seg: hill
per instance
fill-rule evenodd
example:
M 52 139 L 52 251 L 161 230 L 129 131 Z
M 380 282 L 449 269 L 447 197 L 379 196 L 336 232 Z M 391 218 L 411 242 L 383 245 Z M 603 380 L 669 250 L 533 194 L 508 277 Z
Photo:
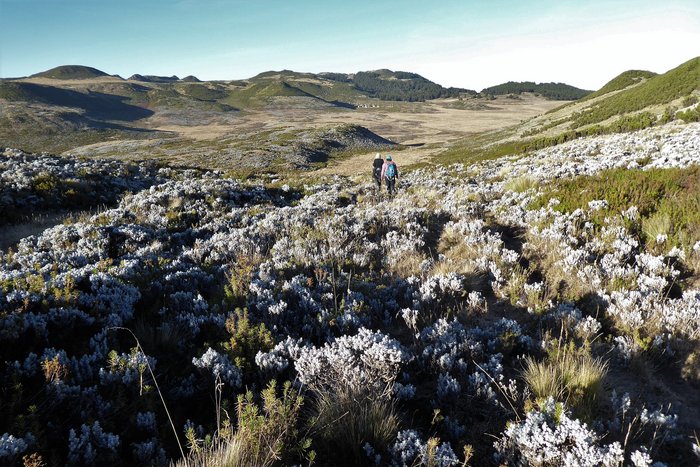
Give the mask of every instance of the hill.
M 592 93 L 592 91 L 580 89 L 570 85 L 562 83 L 545 83 L 523 82 L 517 82 L 509 81 L 509 82 L 483 89 L 481 94 L 501 95 L 508 94 L 537 93 L 547 98 L 557 100 L 575 100 L 580 99 Z
M 700 57 L 696 57 L 662 74 L 638 70 L 631 70 L 618 75 L 597 91 L 581 99 L 561 106 L 511 128 L 481 135 L 455 143 L 438 158 L 443 161 L 461 161 L 497 157 L 510 154 L 527 152 L 559 144 L 582 137 L 605 134 L 629 132 L 653 126 L 663 125 L 677 119 L 687 122 L 700 120 L 700 107 L 696 104 L 700 99 Z
M 644 82 L 636 86 L 629 86 L 618 93 L 610 96 L 574 116 L 572 127 L 577 128 L 582 126 L 601 122 L 615 116 L 643 110 L 652 106 L 668 104 L 677 99 L 690 96 L 693 91 L 700 90 L 700 57 L 696 57 L 661 75 L 651 76 Z
M 418 74 L 400 71 L 395 72 L 387 69 L 359 72 L 354 74 L 330 73 L 324 73 L 318 76 L 334 81 L 351 84 L 355 89 L 366 94 L 370 97 L 384 100 L 413 102 L 441 98 L 458 97 L 462 94 L 475 94 L 475 91 L 459 88 L 446 88 L 427 79 Z
M 169 77 L 165 76 L 147 75 L 133 74 L 128 80 L 137 81 L 155 83 L 171 83 L 179 81 L 179 78 L 175 75 Z
M 544 112 L 554 107 L 551 103 L 538 107 L 544 100 L 540 98 L 526 99 L 518 103 L 501 99 L 497 105 L 486 106 L 476 100 L 474 91 L 444 87 L 417 74 L 383 69 L 352 74 L 334 73 L 303 73 L 290 70 L 268 71 L 244 80 L 199 81 L 192 75 L 185 78 L 136 74 L 125 80 L 92 72 L 97 77 L 70 81 L 27 78 L 1 80 L 0 91 L 3 112 L 0 116 L 0 144 L 36 152 L 63 152 L 89 146 L 88 152 L 100 147 L 101 154 L 117 157 L 129 157 L 131 150 L 148 158 L 149 151 L 160 154 L 160 148 L 167 149 L 163 155 L 168 161 L 185 153 L 196 153 L 204 166 L 222 166 L 213 158 L 217 151 L 228 150 L 222 160 L 237 164 L 250 148 L 242 148 L 237 136 L 257 142 L 256 133 L 263 131 L 283 132 L 283 139 L 317 138 L 299 131 L 352 123 L 368 128 L 378 134 L 398 141 L 413 140 L 417 145 L 436 144 L 464 133 L 465 114 L 473 112 L 509 112 L 509 108 L 532 104 L 527 114 L 532 116 L 532 105 Z M 400 114 L 432 113 L 438 126 L 446 131 L 435 137 L 432 126 L 405 131 Z M 453 97 L 446 100 L 424 103 L 427 99 Z M 70 77 L 86 76 L 74 68 Z M 150 148 L 151 142 L 143 139 L 158 141 L 157 150 Z M 69 67 L 63 67 L 63 76 L 68 76 Z M 478 128 L 468 122 L 469 132 Z M 426 154 L 435 149 L 426 147 Z
M 37 77 L 65 80 L 78 79 L 90 79 L 105 76 L 109 76 L 108 74 L 95 68 L 79 65 L 67 65 L 63 66 L 60 66 L 38 73 L 31 75 L 31 77 Z

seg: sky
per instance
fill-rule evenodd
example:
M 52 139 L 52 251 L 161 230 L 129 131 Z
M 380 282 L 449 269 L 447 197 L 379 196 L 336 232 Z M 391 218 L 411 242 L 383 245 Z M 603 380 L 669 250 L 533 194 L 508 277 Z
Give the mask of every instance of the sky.
M 643 69 L 662 73 L 700 54 L 700 0 L 576 0 L 443 0 L 435 3 L 422 0 L 283 0 L 0 0 L 0 77 L 21 77 L 61 65 L 76 64 L 90 66 L 125 77 L 135 74 L 195 76 L 201 79 L 245 79 L 263 71 L 287 69 L 304 72 L 353 72 L 385 68 L 418 73 L 439 84 L 478 90 L 508 81 L 562 82 L 586 89 L 597 89 L 618 74 L 629 69 Z

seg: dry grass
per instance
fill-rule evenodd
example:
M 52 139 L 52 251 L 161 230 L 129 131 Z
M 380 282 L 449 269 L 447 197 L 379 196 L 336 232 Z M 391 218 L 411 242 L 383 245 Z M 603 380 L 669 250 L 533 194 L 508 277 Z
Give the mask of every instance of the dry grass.
M 324 391 L 319 394 L 314 406 L 314 419 L 318 432 L 314 438 L 319 441 L 319 450 L 324 454 L 328 454 L 329 458 L 338 459 L 337 453 L 344 453 L 340 457 L 342 465 L 365 465 L 368 460 L 363 448 L 366 442 L 380 452 L 385 450 L 398 432 L 400 424 L 399 419 L 393 399 L 387 394 L 377 394 L 372 391 L 355 390 L 348 388 L 336 388 L 332 390 Z
M 536 269 L 542 273 L 546 287 L 546 295 L 542 297 L 544 301 L 555 300 L 562 300 L 575 301 L 594 291 L 592 285 L 578 277 L 573 271 L 568 272 L 563 269 L 560 261 L 563 259 L 561 248 L 556 242 L 534 235 L 527 235 L 527 247 L 524 252 L 531 265 L 531 269 Z
M 399 277 L 405 278 L 411 276 L 421 276 L 420 264 L 427 259 L 422 253 L 416 252 L 410 252 L 404 254 L 393 264 L 389 266 L 390 273 L 391 272 Z
M 536 188 L 538 182 L 534 179 L 530 177 L 526 176 L 521 176 L 508 181 L 505 185 L 505 189 L 510 191 L 517 192 L 523 192 L 527 190 L 532 188 Z
M 603 392 L 603 382 L 608 370 L 608 364 L 599 358 L 593 358 L 587 350 L 577 350 L 570 346 L 565 346 L 550 350 L 548 357 L 543 361 L 537 361 L 530 357 L 526 358 L 523 377 L 536 400 L 544 400 L 550 397 L 559 402 L 563 402 L 575 412 L 579 417 L 589 420 L 593 416 Z

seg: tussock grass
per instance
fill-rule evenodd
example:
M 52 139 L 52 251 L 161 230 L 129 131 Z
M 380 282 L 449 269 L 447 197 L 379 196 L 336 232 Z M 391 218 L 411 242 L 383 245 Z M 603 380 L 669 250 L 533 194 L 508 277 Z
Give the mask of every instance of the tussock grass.
M 642 230 L 648 240 L 652 242 L 660 236 L 667 235 L 670 233 L 673 227 L 668 213 L 664 212 L 657 212 L 642 220 Z
M 504 188 L 509 191 L 518 192 L 523 192 L 533 188 L 537 188 L 538 182 L 534 179 L 527 176 L 522 176 L 510 180 L 505 184 Z
M 419 252 L 414 251 L 402 254 L 397 261 L 389 266 L 389 270 L 398 277 L 421 276 L 421 271 L 420 266 L 422 262 L 426 260 L 426 256 Z
M 571 345 L 564 346 L 552 349 L 544 361 L 538 361 L 530 357 L 526 358 L 523 374 L 524 379 L 537 400 L 544 400 L 551 397 L 557 401 L 563 402 L 569 407 L 580 417 L 586 420 L 592 419 L 603 392 L 603 382 L 608 370 L 608 364 L 599 358 L 593 358 L 586 349 L 577 350 Z
M 400 427 L 400 422 L 395 403 L 389 395 L 368 389 L 334 388 L 334 390 L 321 391 L 313 405 L 314 425 L 318 431 L 314 438 L 318 444 L 319 453 L 347 465 L 362 465 L 368 462 L 367 456 L 363 449 L 364 444 L 368 443 L 380 452 L 384 451 L 393 440 Z M 341 458 L 336 455 L 343 452 Z

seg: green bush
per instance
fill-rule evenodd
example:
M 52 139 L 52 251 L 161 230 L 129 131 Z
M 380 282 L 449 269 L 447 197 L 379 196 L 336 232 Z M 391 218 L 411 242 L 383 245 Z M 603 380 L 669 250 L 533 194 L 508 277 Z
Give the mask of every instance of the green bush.
M 254 394 L 250 391 L 238 397 L 236 408 L 237 429 L 234 433 L 227 422 L 214 441 L 206 445 L 199 443 L 192 429 L 187 435 L 192 450 L 187 458 L 179 461 L 178 466 L 192 467 L 196 466 L 217 467 L 261 467 L 296 464 L 301 460 L 312 464 L 316 454 L 310 450 L 310 440 L 302 435 L 299 429 L 299 420 L 304 398 L 294 390 L 289 382 L 284 383 L 280 397 L 277 396 L 277 383 L 273 380 L 261 394 L 262 408 L 255 401 Z
M 700 239 L 700 186 L 697 182 L 700 178 L 700 167 L 693 166 L 688 168 L 638 170 L 614 169 L 604 171 L 594 176 L 552 181 L 548 184 L 546 193 L 531 204 L 532 208 L 545 207 L 551 198 L 556 198 L 561 202 L 553 208 L 561 212 L 571 212 L 578 208 L 586 209 L 589 201 L 603 199 L 609 203 L 609 212 L 620 212 L 632 206 L 637 206 L 647 231 L 646 242 L 655 240 L 649 236 L 658 230 L 659 222 L 663 219 L 663 229 L 668 236 L 669 241 L 686 246 L 691 246 Z M 607 212 L 601 211 L 594 213 L 594 219 L 600 223 Z
M 678 119 L 682 120 L 687 123 L 700 121 L 700 107 L 695 107 L 695 108 L 680 112 L 677 113 L 676 116 Z
M 260 351 L 265 352 L 271 350 L 274 346 L 274 339 L 271 333 L 262 322 L 255 324 L 250 321 L 247 309 L 236 309 L 226 320 L 226 329 L 231 335 L 231 337 L 224 347 L 235 364 L 247 374 L 251 374 L 255 369 L 255 355 Z

